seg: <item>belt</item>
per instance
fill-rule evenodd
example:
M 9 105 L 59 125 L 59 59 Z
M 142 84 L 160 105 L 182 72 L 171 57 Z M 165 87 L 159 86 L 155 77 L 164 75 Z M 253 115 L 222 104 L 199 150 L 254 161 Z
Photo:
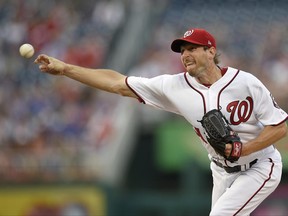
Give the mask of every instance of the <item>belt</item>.
M 228 173 L 232 173 L 236 172 L 245 171 L 252 167 L 255 163 L 256 164 L 258 159 L 253 160 L 253 161 L 248 164 L 233 166 L 234 167 L 223 166 L 223 164 L 217 161 L 212 159 L 213 162 L 218 166 L 222 168 Z

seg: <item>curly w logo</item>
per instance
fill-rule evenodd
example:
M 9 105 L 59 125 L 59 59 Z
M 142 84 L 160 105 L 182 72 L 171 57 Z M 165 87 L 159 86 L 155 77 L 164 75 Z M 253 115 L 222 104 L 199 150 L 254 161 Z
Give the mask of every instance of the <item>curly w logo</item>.
M 227 106 L 227 110 L 230 114 L 231 112 L 230 119 L 230 123 L 233 125 L 238 125 L 242 122 L 246 122 L 250 117 L 252 113 L 253 109 L 253 99 L 250 97 L 246 97 L 246 100 L 240 101 L 234 101 L 228 104 Z

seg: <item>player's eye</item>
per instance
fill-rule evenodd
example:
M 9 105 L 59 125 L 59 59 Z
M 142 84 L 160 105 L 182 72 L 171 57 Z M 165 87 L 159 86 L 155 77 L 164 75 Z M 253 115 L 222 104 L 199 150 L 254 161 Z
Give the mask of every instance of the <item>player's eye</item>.
M 191 47 L 187 49 L 190 51 L 194 51 L 198 48 L 196 47 Z
M 185 51 L 192 52 L 196 50 L 197 48 L 198 47 L 190 46 L 189 47 L 185 47 L 181 48 L 181 55 L 183 55 Z

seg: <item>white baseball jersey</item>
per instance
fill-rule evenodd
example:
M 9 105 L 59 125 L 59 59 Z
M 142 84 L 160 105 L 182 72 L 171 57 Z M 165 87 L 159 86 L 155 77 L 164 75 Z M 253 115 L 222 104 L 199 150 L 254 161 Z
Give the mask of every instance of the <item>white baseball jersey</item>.
M 237 132 L 240 137 L 243 144 L 248 141 L 257 137 L 265 125 L 277 125 L 287 120 L 287 113 L 280 108 L 274 100 L 271 94 L 267 89 L 256 77 L 249 73 L 228 67 L 222 77 L 216 82 L 210 86 L 202 85 L 186 72 L 172 75 L 163 75 L 152 78 L 146 78 L 130 76 L 126 79 L 126 83 L 130 88 L 139 98 L 141 102 L 154 107 L 181 115 L 192 124 L 196 132 L 209 154 L 209 157 L 215 159 L 224 164 L 231 166 L 247 164 L 255 159 L 259 159 L 270 152 L 274 151 L 274 146 L 272 145 L 262 150 L 240 158 L 237 162 L 232 163 L 225 161 L 223 157 L 219 156 L 208 143 L 205 136 L 204 130 L 199 121 L 207 111 L 214 109 L 220 109 L 230 123 L 232 128 Z

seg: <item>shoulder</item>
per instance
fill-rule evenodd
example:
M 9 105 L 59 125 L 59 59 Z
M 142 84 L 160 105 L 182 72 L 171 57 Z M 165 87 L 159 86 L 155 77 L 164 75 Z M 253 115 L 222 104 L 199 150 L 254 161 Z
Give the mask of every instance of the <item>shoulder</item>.
M 258 93 L 267 91 L 267 90 L 266 86 L 262 83 L 262 81 L 253 74 L 252 73 L 241 70 L 237 70 L 237 75 L 236 75 L 234 80 L 235 80 L 234 84 L 239 88 L 241 88 L 244 92 L 245 88 L 247 92 L 248 91 L 253 95 Z
M 240 80 L 247 82 L 245 83 L 256 82 L 260 82 L 260 81 L 256 76 L 249 72 L 238 69 L 232 67 L 228 67 L 227 73 L 228 71 L 230 75 L 236 75 L 234 76 L 238 78 L 236 79 L 242 79 Z

